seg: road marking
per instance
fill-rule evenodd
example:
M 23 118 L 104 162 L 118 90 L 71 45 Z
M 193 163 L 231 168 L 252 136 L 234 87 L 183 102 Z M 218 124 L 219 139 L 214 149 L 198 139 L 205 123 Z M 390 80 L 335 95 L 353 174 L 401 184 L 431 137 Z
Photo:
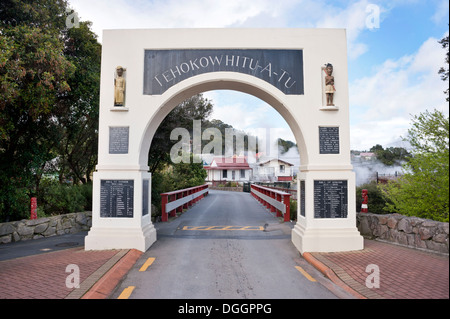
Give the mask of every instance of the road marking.
M 128 299 L 135 288 L 135 286 L 130 286 L 126 288 L 122 291 L 122 292 L 117 299 Z
M 185 226 L 181 229 L 184 230 L 253 230 L 260 231 L 264 230 L 264 226 Z
M 151 257 L 152 258 L 148 258 L 146 262 L 145 262 L 139 270 L 141 272 L 146 271 L 149 266 L 154 262 L 155 258 Z
M 306 278 L 312 282 L 316 282 L 316 280 L 306 272 L 303 268 L 299 266 L 295 266 L 296 269 L 303 274 Z

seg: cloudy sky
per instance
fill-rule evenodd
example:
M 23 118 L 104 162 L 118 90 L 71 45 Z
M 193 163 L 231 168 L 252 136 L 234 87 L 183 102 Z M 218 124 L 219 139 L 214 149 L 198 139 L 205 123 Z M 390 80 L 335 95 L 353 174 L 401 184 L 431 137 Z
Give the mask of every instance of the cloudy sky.
M 101 41 L 102 29 L 169 28 L 256 28 L 347 28 L 348 49 L 351 139 L 351 148 L 357 150 L 368 150 L 377 143 L 385 146 L 406 146 L 401 140 L 411 123 L 411 115 L 436 108 L 448 114 L 448 104 L 443 93 L 449 82 L 442 82 L 437 72 L 444 64 L 445 52 L 437 41 L 448 34 L 449 12 L 449 0 L 344 1 L 302 0 L 254 0 L 250 1 L 232 0 L 94 0 L 69 0 L 71 6 L 78 14 L 81 20 L 93 21 L 92 28 Z M 295 140 L 285 121 L 271 106 L 254 97 L 233 91 L 212 91 L 204 94 L 214 102 L 214 117 L 243 130 L 266 127 L 278 128 L 285 139 Z

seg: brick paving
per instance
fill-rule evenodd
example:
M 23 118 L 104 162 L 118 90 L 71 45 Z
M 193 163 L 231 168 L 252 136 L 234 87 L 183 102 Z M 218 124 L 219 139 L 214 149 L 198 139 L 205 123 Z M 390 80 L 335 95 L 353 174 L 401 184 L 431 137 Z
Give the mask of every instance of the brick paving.
M 365 248 L 360 251 L 331 253 L 311 253 L 312 256 L 334 272 L 346 285 L 361 295 L 369 299 L 449 299 L 449 256 L 443 256 L 382 242 L 370 240 L 365 240 Z M 126 250 L 85 251 L 83 247 L 75 248 L 12 259 L 0 262 L 0 299 L 48 299 L 79 298 L 99 281 L 103 275 L 121 260 L 125 254 L 129 255 Z M 80 270 L 80 289 L 66 288 L 66 278 L 71 274 L 66 272 L 66 267 L 70 264 L 78 265 Z M 367 288 L 365 282 L 370 273 L 366 271 L 366 267 L 371 264 L 378 265 L 380 273 L 380 288 Z
M 387 243 L 370 240 L 365 240 L 365 247 L 362 251 L 327 253 L 311 253 L 315 258 L 327 266 L 346 284 L 360 294 L 369 299 L 449 299 L 449 257 Z M 366 288 L 366 280 L 373 270 L 366 271 L 366 267 L 371 264 L 377 265 L 379 270 L 380 288 Z
M 75 288 L 66 288 L 66 278 L 73 272 L 66 272 L 66 267 L 70 264 L 74 264 L 78 266 L 80 271 L 80 287 L 90 277 L 100 268 L 116 256 L 121 256 L 124 252 L 120 250 L 90 251 L 85 251 L 83 247 L 69 249 L 13 259 L 4 261 L 0 261 L 0 299 L 62 299 L 74 292 Z M 84 287 L 87 289 L 91 287 Z

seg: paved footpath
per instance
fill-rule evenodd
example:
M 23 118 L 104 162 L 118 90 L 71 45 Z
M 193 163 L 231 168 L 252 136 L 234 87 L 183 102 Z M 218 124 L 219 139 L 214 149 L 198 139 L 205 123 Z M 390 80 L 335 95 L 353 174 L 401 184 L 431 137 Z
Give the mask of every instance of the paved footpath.
M 361 251 L 330 253 L 305 253 L 302 257 L 312 264 L 331 280 L 359 298 L 376 299 L 449 299 L 449 256 L 443 256 L 373 240 L 365 240 L 365 248 Z M 61 250 L 8 258 L 0 258 L 0 299 L 99 299 L 110 298 L 113 290 L 141 256 L 142 252 L 133 249 L 128 250 L 85 251 L 83 246 Z M 66 281 L 74 270 L 67 270 L 67 265 L 78 265 L 80 272 L 80 288 L 67 288 Z M 379 272 L 379 288 L 367 288 L 366 283 L 368 276 L 374 275 L 373 268 L 366 272 L 368 265 L 377 265 Z M 4 256 L 6 249 L 2 248 Z
M 0 299 L 61 299 L 74 297 L 79 298 L 83 294 L 109 270 L 127 251 L 117 250 L 95 251 L 84 251 L 83 247 L 77 247 L 63 250 L 25 257 L 16 258 L 10 260 L 0 261 Z M 75 283 L 71 275 L 75 274 L 74 268 L 66 268 L 70 265 L 78 265 L 80 289 L 66 287 L 66 278 L 69 282 L 69 287 Z
M 378 241 L 365 240 L 365 247 L 362 251 L 327 253 L 304 253 L 304 258 L 314 265 L 334 282 L 348 287 L 354 291 L 358 297 L 370 299 L 449 299 L 449 257 Z M 374 278 L 375 271 L 379 271 L 379 288 L 375 286 L 376 282 Z M 366 285 L 366 279 L 369 286 L 374 286 L 369 289 Z

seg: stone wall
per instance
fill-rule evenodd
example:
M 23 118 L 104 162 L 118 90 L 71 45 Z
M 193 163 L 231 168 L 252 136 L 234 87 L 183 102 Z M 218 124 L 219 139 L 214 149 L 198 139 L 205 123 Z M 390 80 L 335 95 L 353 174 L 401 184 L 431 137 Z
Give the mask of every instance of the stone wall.
M 0 244 L 4 243 L 15 242 L 23 240 L 35 239 L 71 233 L 75 233 L 82 230 L 89 230 L 92 224 L 92 211 L 85 212 L 73 213 L 29 220 L 25 220 L 3 223 L 0 224 Z
M 398 214 L 390 214 L 382 215 L 367 213 L 357 213 L 357 225 L 358 229 L 363 236 L 373 239 L 380 239 L 416 248 L 424 249 L 447 254 L 449 253 L 449 223 L 440 222 L 416 217 L 409 217 Z

